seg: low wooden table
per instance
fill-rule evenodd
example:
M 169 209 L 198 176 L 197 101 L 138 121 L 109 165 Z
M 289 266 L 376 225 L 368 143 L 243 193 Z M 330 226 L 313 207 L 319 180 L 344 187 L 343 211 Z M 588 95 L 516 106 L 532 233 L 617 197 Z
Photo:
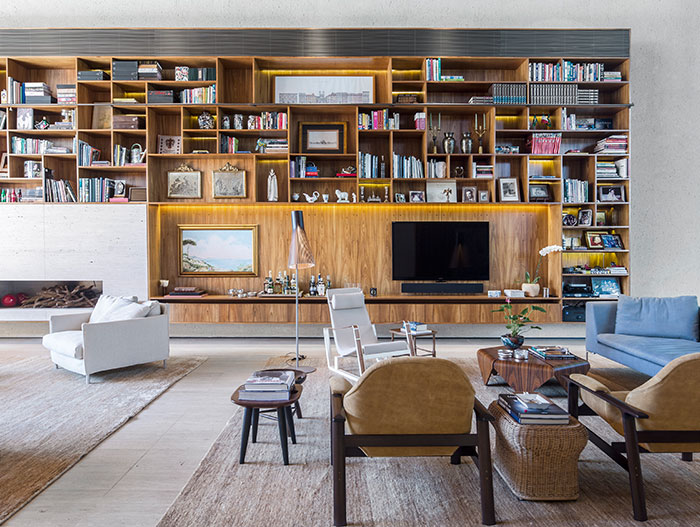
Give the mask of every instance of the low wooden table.
M 282 451 L 284 465 L 289 465 L 287 438 L 288 429 L 293 444 L 297 444 L 292 411 L 292 406 L 297 403 L 301 395 L 303 389 L 300 384 L 295 384 L 289 399 L 284 401 L 243 401 L 239 399 L 239 393 L 243 386 L 238 387 L 231 397 L 232 402 L 244 408 L 244 415 L 241 439 L 241 447 L 239 459 L 239 464 L 244 464 L 250 430 L 252 425 L 253 431 L 253 442 L 255 443 L 257 439 L 257 427 L 259 415 L 261 409 L 272 409 L 276 410 L 280 440 Z
M 558 359 L 544 360 L 530 353 L 527 360 L 500 359 L 497 351 L 504 348 L 502 346 L 479 349 L 476 353 L 483 381 L 486 386 L 493 373 L 499 375 L 517 392 L 533 392 L 550 379 L 555 378 L 560 384 L 566 388 L 566 384 L 563 376 L 574 373 L 586 374 L 590 368 L 590 364 L 582 359 Z
M 423 355 L 430 355 L 434 357 L 436 356 L 436 337 L 437 331 L 433 329 L 424 330 L 415 332 L 411 332 L 411 336 L 412 344 L 418 356 L 418 350 L 425 352 Z M 421 348 L 417 346 L 417 338 L 421 337 L 432 337 L 432 349 L 426 348 Z M 394 341 L 396 337 L 405 338 L 405 333 L 404 328 L 395 328 L 390 330 L 391 340 Z

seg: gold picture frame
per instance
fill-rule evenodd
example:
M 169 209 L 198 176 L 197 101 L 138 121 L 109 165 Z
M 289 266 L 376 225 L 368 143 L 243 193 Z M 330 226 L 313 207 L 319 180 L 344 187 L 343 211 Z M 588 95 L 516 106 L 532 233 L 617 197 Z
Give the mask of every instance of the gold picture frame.
M 196 170 L 185 163 L 183 163 L 174 170 L 167 172 L 167 197 L 170 199 L 200 199 L 202 196 L 201 181 L 201 171 Z
M 218 170 L 212 172 L 212 195 L 214 199 L 233 198 L 243 199 L 247 198 L 246 171 L 233 166 L 228 162 Z
M 178 228 L 179 262 L 179 275 L 184 276 L 227 276 L 254 277 L 258 276 L 258 224 L 223 225 L 203 224 L 194 225 L 180 224 Z

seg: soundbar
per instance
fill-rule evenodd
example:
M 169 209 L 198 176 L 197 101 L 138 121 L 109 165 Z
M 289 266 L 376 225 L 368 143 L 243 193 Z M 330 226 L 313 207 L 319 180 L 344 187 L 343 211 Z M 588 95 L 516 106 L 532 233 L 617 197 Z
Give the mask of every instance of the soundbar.
M 425 283 L 417 283 L 405 282 L 401 284 L 401 293 L 444 294 L 475 294 L 483 293 L 484 289 L 483 284 L 479 283 L 449 283 L 445 282 Z

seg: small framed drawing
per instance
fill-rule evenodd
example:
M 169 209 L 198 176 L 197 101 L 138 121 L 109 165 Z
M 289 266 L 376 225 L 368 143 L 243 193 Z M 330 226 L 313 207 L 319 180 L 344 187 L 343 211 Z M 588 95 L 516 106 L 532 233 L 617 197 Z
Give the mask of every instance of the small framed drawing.
M 344 154 L 346 151 L 347 137 L 346 129 L 348 124 L 344 122 L 299 122 L 299 133 L 301 153 L 313 153 Z
M 598 192 L 598 198 L 600 202 L 625 202 L 625 187 L 622 185 L 610 185 L 608 186 L 603 186 L 599 187 Z
M 213 198 L 247 198 L 246 183 L 246 172 L 235 167 L 228 162 L 218 170 L 212 172 L 212 190 Z
M 174 136 L 158 135 L 158 154 L 181 154 L 181 136 Z
M 167 173 L 167 198 L 189 198 L 194 199 L 202 197 L 201 188 L 201 172 L 196 170 L 184 163 L 175 170 Z
M 0 158 L 0 172 L 8 173 L 8 156 L 7 152 L 3 152 Z
M 501 202 L 519 202 L 520 200 L 519 189 L 518 182 L 516 178 L 499 178 L 498 180 L 500 199 Z
M 406 201 L 406 199 L 405 194 L 401 193 L 395 193 L 394 200 L 397 203 L 405 203 Z
M 114 197 L 125 198 L 127 190 L 126 181 L 127 180 L 119 179 L 114 181 Z
M 607 232 L 603 231 L 587 231 L 585 234 L 585 238 L 586 244 L 589 249 L 604 249 L 604 245 L 602 237 L 603 235 L 607 235 Z
M 607 225 L 606 211 L 597 211 L 595 216 L 596 220 L 595 222 L 596 226 L 603 226 Z
M 17 108 L 16 125 L 17 130 L 30 130 L 34 128 L 34 108 Z
M 592 226 L 593 213 L 592 209 L 582 209 L 578 211 L 578 216 L 577 225 L 580 226 L 587 227 Z
M 473 203 L 477 202 L 477 187 L 471 186 L 466 186 L 462 188 L 462 202 L 467 203 Z
M 178 225 L 179 237 L 180 275 L 191 276 L 207 275 L 214 276 L 257 276 L 258 260 L 258 225 Z
M 425 201 L 425 192 L 423 191 L 409 191 L 409 201 L 412 203 L 424 203 Z
M 550 193 L 550 186 L 546 184 L 529 184 L 529 202 L 546 202 L 551 200 Z
M 604 248 L 609 249 L 624 249 L 621 237 L 617 234 L 605 234 L 601 236 L 603 242 Z
M 489 190 L 479 190 L 478 193 L 478 201 L 481 203 L 486 203 L 490 202 Z
M 457 190 L 456 181 L 452 180 L 442 181 L 433 180 L 427 182 L 426 187 L 427 202 L 436 203 L 457 202 Z

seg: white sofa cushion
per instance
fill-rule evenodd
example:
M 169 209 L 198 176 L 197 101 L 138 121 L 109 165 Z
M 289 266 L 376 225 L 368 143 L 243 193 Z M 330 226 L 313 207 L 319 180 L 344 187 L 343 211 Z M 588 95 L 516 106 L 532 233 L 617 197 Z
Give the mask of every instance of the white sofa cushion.
M 101 295 L 90 317 L 90 323 L 115 321 L 146 317 L 151 310 L 152 305 L 142 304 L 138 303 L 135 297 L 119 297 L 108 295 Z
M 64 356 L 82 360 L 83 358 L 83 336 L 82 331 L 64 331 L 60 332 L 45 334 L 42 340 L 42 345 L 49 350 Z
M 160 303 L 155 300 L 145 301 L 140 304 L 149 306 L 149 310 L 146 316 L 147 317 L 153 316 L 157 316 L 161 314 L 161 310 Z

